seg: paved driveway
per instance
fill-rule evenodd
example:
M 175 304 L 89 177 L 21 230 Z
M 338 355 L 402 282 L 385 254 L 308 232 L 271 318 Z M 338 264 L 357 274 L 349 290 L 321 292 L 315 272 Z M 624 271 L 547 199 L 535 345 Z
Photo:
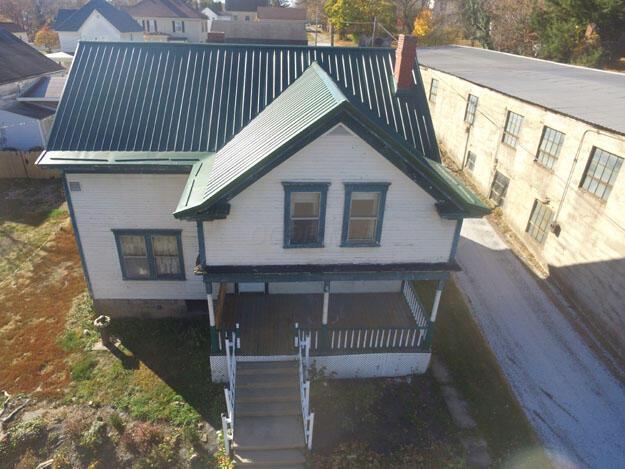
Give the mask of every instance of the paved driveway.
M 457 259 L 463 270 L 457 276 L 459 285 L 470 301 L 475 317 L 531 423 L 560 466 L 569 467 L 616 468 L 625 466 L 625 389 L 608 371 L 588 348 L 580 337 L 489 223 L 485 220 L 466 220 L 462 232 Z

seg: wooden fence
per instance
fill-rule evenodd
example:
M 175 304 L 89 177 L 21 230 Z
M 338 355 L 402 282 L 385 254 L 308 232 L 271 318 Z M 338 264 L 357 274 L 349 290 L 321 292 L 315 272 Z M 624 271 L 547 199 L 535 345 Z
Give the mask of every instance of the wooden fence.
M 39 151 L 0 151 L 0 179 L 13 178 L 46 179 L 59 177 L 59 172 L 54 170 L 42 169 L 34 164 L 41 152 Z

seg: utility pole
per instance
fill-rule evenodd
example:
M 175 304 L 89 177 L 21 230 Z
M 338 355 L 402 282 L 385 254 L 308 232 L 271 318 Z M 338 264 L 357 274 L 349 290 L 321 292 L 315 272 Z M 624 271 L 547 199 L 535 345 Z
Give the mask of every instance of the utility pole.
M 371 47 L 375 47 L 376 28 L 377 24 L 377 16 L 374 16 L 373 23 L 373 27 L 371 43 Z

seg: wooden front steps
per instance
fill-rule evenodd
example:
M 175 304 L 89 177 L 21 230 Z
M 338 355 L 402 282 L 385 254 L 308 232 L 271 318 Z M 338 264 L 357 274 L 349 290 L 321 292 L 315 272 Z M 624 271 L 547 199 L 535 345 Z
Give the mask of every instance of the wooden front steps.
M 235 463 L 239 466 L 248 468 L 259 467 L 306 468 L 304 452 L 306 447 L 302 420 L 297 362 L 293 361 L 274 361 L 272 362 L 237 362 L 237 373 L 235 422 L 233 447 Z

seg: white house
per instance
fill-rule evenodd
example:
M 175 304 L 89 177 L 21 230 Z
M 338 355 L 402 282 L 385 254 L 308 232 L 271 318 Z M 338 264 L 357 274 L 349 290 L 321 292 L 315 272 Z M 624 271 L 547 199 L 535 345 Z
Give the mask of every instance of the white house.
M 68 9 L 60 10 L 51 28 L 59 34 L 61 52 L 74 53 L 79 41 L 143 41 L 142 27 L 125 12 L 113 6 L 105 0 L 91 0 L 82 7 L 74 10 Z
M 272 446 L 260 446 L 242 437 L 255 419 L 276 418 L 275 425 L 297 445 L 312 445 L 313 416 L 308 408 L 308 366 L 314 364 L 339 377 L 398 376 L 426 371 L 431 353 L 431 341 L 443 287 L 450 272 L 459 269 L 454 258 L 463 218 L 483 216 L 488 210 L 442 166 L 416 59 L 416 39 L 400 36 L 398 50 L 285 46 L 81 43 L 68 80 L 47 150 L 39 157 L 38 165 L 61 170 L 86 279 L 98 311 L 113 316 L 150 316 L 206 314 L 211 327 L 211 373 L 214 381 L 227 381 L 228 416 L 223 418 L 227 446 L 234 440 L 240 462 L 253 462 L 256 456 L 245 455 L 246 447 L 264 451 L 265 461 L 277 456 Z M 97 80 L 87 80 L 99 63 L 98 57 L 111 54 L 129 57 L 106 68 Z M 424 304 L 416 293 L 415 282 L 426 282 L 434 300 Z M 146 75 L 138 62 L 151 64 L 152 73 Z M 263 410 L 253 397 L 263 394 Z M 123 90 L 109 84 L 124 81 Z M 291 454 L 299 464 L 303 455 Z
M 146 35 L 146 40 L 202 42 L 206 42 L 208 27 L 208 20 L 204 15 L 181 0 L 142 0 L 135 5 L 125 9 L 141 26 Z
M 50 60 L 33 48 L 5 30 L 0 29 L 0 102 L 0 149 L 10 149 L 27 150 L 38 147 L 44 147 L 52 122 L 58 96 L 56 100 L 49 94 L 46 102 L 36 99 L 31 102 L 19 102 L 22 95 L 40 87 L 42 81 L 56 80 L 60 77 L 50 77 L 64 70 L 61 66 Z

